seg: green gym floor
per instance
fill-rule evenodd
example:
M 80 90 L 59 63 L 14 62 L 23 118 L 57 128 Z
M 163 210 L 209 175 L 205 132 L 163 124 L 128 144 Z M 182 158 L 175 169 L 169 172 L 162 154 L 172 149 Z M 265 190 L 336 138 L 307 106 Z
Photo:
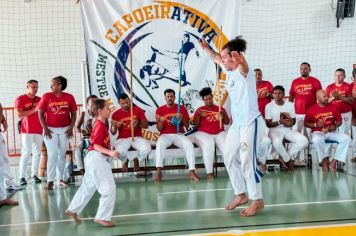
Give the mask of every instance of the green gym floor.
M 30 181 L 25 190 L 19 191 L 12 197 L 19 201 L 21 205 L 13 207 L 5 206 L 0 208 L 0 236 L 15 235 L 56 235 L 60 236 L 67 235 L 181 235 L 226 232 L 233 230 L 237 232 L 253 230 L 295 227 L 307 228 L 311 226 L 333 225 L 351 223 L 356 226 L 356 168 L 355 164 L 349 164 L 347 173 L 324 174 L 315 166 L 312 172 L 306 168 L 297 168 L 294 173 L 284 172 L 268 172 L 263 179 L 263 192 L 266 208 L 256 217 L 244 218 L 239 216 L 240 208 L 233 211 L 226 211 L 222 208 L 232 200 L 233 194 L 229 180 L 224 170 L 219 171 L 219 177 L 212 181 L 206 181 L 204 171 L 200 169 L 199 174 L 203 179 L 199 182 L 193 182 L 186 179 L 185 173 L 179 173 L 166 174 L 162 183 L 156 184 L 150 177 L 147 182 L 141 178 L 137 178 L 131 175 L 116 179 L 117 189 L 116 204 L 112 219 L 118 226 L 111 228 L 104 228 L 93 222 L 98 204 L 99 195 L 96 193 L 80 216 L 83 220 L 82 224 L 77 225 L 69 219 L 64 213 L 78 187 L 74 185 L 64 189 L 58 188 L 48 193 L 43 190 L 45 183 L 36 185 Z M 351 227 L 344 235 L 356 235 L 356 227 Z M 222 235 L 234 235 L 232 234 L 218 234 Z M 80 183 L 79 177 L 76 184 Z M 315 233 L 319 236 L 323 233 Z M 288 235 L 284 233 L 277 235 Z

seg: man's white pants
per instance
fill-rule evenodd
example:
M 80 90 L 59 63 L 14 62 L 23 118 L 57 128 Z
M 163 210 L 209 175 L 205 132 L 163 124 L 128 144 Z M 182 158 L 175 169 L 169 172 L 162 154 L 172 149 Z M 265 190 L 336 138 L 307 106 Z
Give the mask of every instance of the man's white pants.
M 5 181 L 5 186 L 8 187 L 13 186 L 15 185 L 14 181 L 14 177 L 10 169 L 9 159 L 8 155 L 5 141 L 1 133 L 0 134 L 0 157 L 2 164 L 2 169 L 3 177 Z M 0 183 L 3 184 L 3 182 Z
M 6 163 L 5 162 L 5 157 L 3 157 L 3 155 L 1 155 L 0 160 L 0 201 L 1 201 L 7 198 L 7 194 L 5 189 L 4 176 L 4 171 Z M 2 140 L 0 146 L 2 146 Z M 1 133 L 0 136 L 2 137 Z M 0 153 L 2 154 L 2 152 Z
M 201 148 L 203 156 L 204 164 L 207 173 L 209 174 L 213 173 L 213 168 L 215 152 L 215 144 L 221 153 L 224 153 L 224 147 L 226 136 L 226 132 L 224 131 L 214 135 L 204 132 L 199 131 L 193 134 L 194 142 Z
M 28 178 L 27 173 L 28 161 L 32 153 L 32 159 L 31 176 L 37 175 L 38 170 L 41 157 L 41 151 L 43 138 L 42 135 L 38 134 L 28 134 L 23 133 L 21 136 L 22 145 L 21 152 L 21 157 L 19 165 L 19 177 L 22 178 Z
M 225 144 L 224 161 L 235 195 L 242 194 L 248 192 L 249 198 L 253 200 L 262 199 L 261 179 L 262 173 L 258 170 L 257 159 L 257 152 L 259 149 L 259 145 L 265 132 L 263 122 L 265 122 L 261 116 L 259 116 L 248 126 L 243 126 L 237 127 L 231 126 L 227 133 Z
M 166 151 L 166 150 L 169 146 L 174 145 L 182 149 L 185 153 L 188 164 L 189 170 L 195 170 L 195 159 L 194 146 L 190 139 L 182 134 L 161 134 L 156 144 L 156 167 L 163 167 L 163 161 L 165 157 Z
M 320 162 L 322 162 L 323 158 L 329 157 L 329 147 L 330 145 L 325 143 L 326 140 L 334 141 L 338 142 L 334 158 L 335 159 L 344 163 L 346 162 L 347 152 L 348 154 L 348 148 L 351 141 L 350 137 L 347 135 L 343 133 L 337 132 L 329 132 L 325 134 L 324 133 L 319 131 L 316 131 L 311 134 L 312 143 L 313 143 Z
M 304 126 L 304 122 L 305 114 L 296 114 L 296 122 L 294 126 L 291 128 L 296 131 L 297 131 L 302 134 L 308 139 L 309 139 L 311 130 L 305 127 Z M 301 150 L 299 153 L 299 160 L 305 160 L 305 150 Z
M 294 160 L 298 152 L 303 150 L 303 149 L 308 147 L 308 140 L 305 136 L 298 132 L 293 130 L 281 127 L 277 127 L 275 128 L 271 128 L 269 131 L 269 137 L 271 138 L 273 147 L 276 152 L 283 158 L 284 162 L 288 162 L 290 159 Z M 288 146 L 288 152 L 286 149 L 283 144 L 284 139 L 289 141 Z
M 68 148 L 69 143 L 69 139 L 65 133 L 69 127 L 56 128 L 48 127 L 52 132 L 51 134 L 52 136 L 51 140 L 44 136 L 44 141 L 46 146 L 48 159 L 47 162 L 47 182 L 52 182 L 57 179 L 57 181 L 66 179 L 66 176 L 64 176 L 64 170 L 66 162 L 65 155 Z
M 106 156 L 99 152 L 95 151 L 89 151 L 85 158 L 85 162 L 84 163 L 86 171 L 81 184 L 70 204 L 68 210 L 75 213 L 80 214 L 88 203 L 97 190 L 101 196 L 99 202 L 99 206 L 95 218 L 101 220 L 110 221 L 111 219 L 115 204 L 116 192 L 116 187 L 111 168 L 110 161 L 107 159 L 112 158 Z
M 128 150 L 132 147 L 136 150 L 138 151 L 138 156 L 139 160 L 146 158 L 151 151 L 151 146 L 148 140 L 142 137 L 135 137 L 133 142 L 131 137 L 127 138 L 121 138 L 116 141 L 115 148 L 118 151 L 120 155 L 119 159 L 122 161 L 126 161 L 128 158 Z M 130 155 L 130 159 L 134 159 Z
M 348 113 L 343 113 L 341 114 L 342 118 L 342 124 L 338 127 L 337 131 L 341 133 L 343 133 L 347 135 L 350 135 L 351 126 L 352 116 L 352 112 L 346 112 Z
M 356 126 L 353 126 L 353 124 L 351 129 L 352 133 L 352 157 L 356 157 Z

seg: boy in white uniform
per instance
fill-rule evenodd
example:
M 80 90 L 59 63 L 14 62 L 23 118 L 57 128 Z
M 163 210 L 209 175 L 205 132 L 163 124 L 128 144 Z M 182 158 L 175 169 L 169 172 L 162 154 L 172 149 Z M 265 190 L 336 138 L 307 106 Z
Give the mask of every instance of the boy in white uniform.
M 240 212 L 240 216 L 253 216 L 262 210 L 264 206 L 262 195 L 261 180 L 262 174 L 257 165 L 257 153 L 264 131 L 263 119 L 258 109 L 256 85 L 254 70 L 250 71 L 247 63 L 243 54 L 246 49 L 246 41 L 239 37 L 229 41 L 222 49 L 221 54 L 215 53 L 203 39 L 201 44 L 202 49 L 206 51 L 215 62 L 220 65 L 227 76 L 226 88 L 229 94 L 231 105 L 232 125 L 228 131 L 225 144 L 224 159 L 225 164 L 234 191 L 235 197 L 231 203 L 224 208 L 227 210 L 232 210 L 239 206 L 247 203 L 250 197 L 252 201 L 250 206 Z

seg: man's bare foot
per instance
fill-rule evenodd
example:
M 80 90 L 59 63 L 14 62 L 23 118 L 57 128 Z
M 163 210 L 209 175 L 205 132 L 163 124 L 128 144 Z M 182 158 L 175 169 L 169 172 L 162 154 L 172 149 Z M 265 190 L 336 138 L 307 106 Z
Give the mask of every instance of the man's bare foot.
M 127 159 L 126 159 L 123 164 L 122 166 L 122 170 L 123 172 L 127 172 L 128 170 L 128 164 L 129 160 Z
M 288 164 L 288 167 L 289 171 L 293 172 L 294 170 L 294 160 L 290 159 L 292 160 L 289 160 L 287 164 Z
M 66 209 L 65 214 L 71 218 L 77 223 L 81 223 L 83 221 L 78 217 L 77 213 L 72 212 L 68 210 L 67 211 Z
M 133 159 L 134 164 L 133 168 L 135 173 L 136 172 L 139 172 L 139 161 L 137 157 Z
M 200 177 L 196 174 L 195 170 L 191 170 L 190 173 L 189 179 L 195 181 L 199 181 L 200 179 Z
M 213 180 L 214 179 L 214 175 L 212 173 L 208 173 L 207 176 L 207 180 Z
M 253 216 L 260 212 L 264 207 L 264 203 L 262 199 L 258 199 L 260 200 L 253 200 L 250 206 L 245 209 L 244 209 L 240 212 L 240 216 L 248 217 L 249 216 Z
M 265 173 L 267 170 L 267 166 L 264 164 L 260 164 L 260 168 L 263 173 Z
M 109 221 L 102 220 L 96 219 L 94 219 L 94 223 L 95 222 L 105 227 L 114 227 L 115 225 L 113 222 Z
M 336 171 L 336 161 L 334 158 L 330 163 L 330 171 L 331 173 L 335 173 Z
M 356 157 L 353 157 L 351 160 L 351 162 L 356 162 Z
M 155 180 L 157 182 L 161 182 L 162 178 L 162 176 L 161 169 L 163 169 L 159 167 L 158 166 L 156 175 Z
M 281 167 L 286 169 L 289 170 L 288 166 L 287 165 L 281 157 L 279 157 L 279 161 L 281 165 Z
M 10 205 L 12 206 L 19 205 L 19 202 L 17 201 L 12 200 L 9 198 L 7 198 L 1 201 L 0 202 L 0 207 L 4 206 L 5 205 Z
M 323 159 L 321 164 L 322 168 L 322 172 L 325 173 L 328 171 L 329 161 L 328 162 L 328 157 Z
M 53 190 L 53 183 L 51 180 L 49 183 L 48 181 L 46 188 L 45 186 L 45 190 L 50 191 L 48 190 Z
M 243 205 L 247 203 L 248 201 L 248 197 L 244 194 L 239 194 L 241 195 L 237 195 L 232 202 L 225 207 L 225 210 L 232 210 L 241 205 Z

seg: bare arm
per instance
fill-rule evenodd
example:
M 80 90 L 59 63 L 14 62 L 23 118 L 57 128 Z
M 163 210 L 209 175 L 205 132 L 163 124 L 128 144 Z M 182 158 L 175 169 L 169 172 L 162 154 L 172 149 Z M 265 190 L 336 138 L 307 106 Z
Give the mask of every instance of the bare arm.
M 354 98 L 350 96 L 340 96 L 339 99 L 348 104 L 351 105 L 354 103 Z
M 29 110 L 25 111 L 22 109 L 15 109 L 16 111 L 16 115 L 17 113 L 18 118 L 22 118 L 28 116 L 29 116 L 37 112 L 38 112 L 38 110 L 36 106 L 34 109 Z
M 144 119 L 140 120 L 139 126 L 144 129 L 147 129 L 148 127 L 148 120 L 147 119 Z
M 216 63 L 220 65 L 222 61 L 221 59 L 221 55 L 210 48 L 209 47 L 208 43 L 206 42 L 204 38 L 202 38 L 200 44 L 203 51 L 207 52 L 211 59 Z
M 241 74 L 245 77 L 247 77 L 248 71 L 249 73 L 249 68 L 246 60 L 243 54 L 236 51 L 232 51 L 231 54 L 231 55 L 236 62 L 237 62 L 239 66 L 238 67 Z
M 117 151 L 111 150 L 108 149 L 100 145 L 96 144 L 94 144 L 94 150 L 102 153 L 106 155 L 111 157 L 115 157 L 117 158 L 119 157 L 119 153 Z
M 45 121 L 44 114 L 45 113 L 41 110 L 38 110 L 38 113 L 39 119 L 44 131 L 44 136 L 49 138 L 50 139 L 52 138 L 51 133 L 52 133 L 49 129 Z
M 81 112 L 81 113 L 78 120 L 76 124 L 76 128 L 79 133 L 81 133 L 81 128 L 84 122 L 85 112 Z
M 292 102 L 294 102 L 294 96 L 290 95 L 289 97 L 289 101 Z

